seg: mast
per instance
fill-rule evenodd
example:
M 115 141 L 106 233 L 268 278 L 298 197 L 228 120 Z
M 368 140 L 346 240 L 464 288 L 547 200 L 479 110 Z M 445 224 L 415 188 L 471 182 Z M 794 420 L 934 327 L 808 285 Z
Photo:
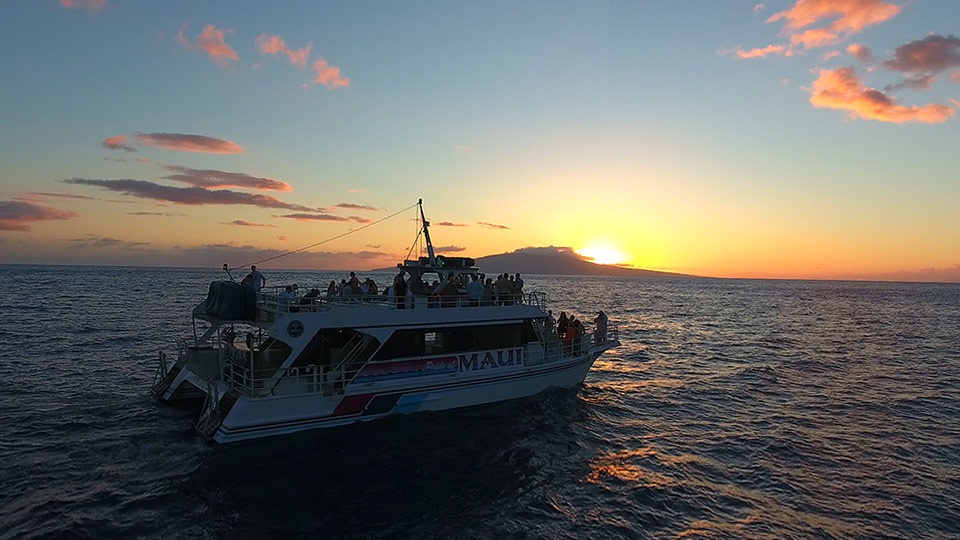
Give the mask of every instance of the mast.
M 428 252 L 428 261 L 431 266 L 437 266 L 437 263 L 432 243 L 428 229 L 429 223 L 425 218 L 425 217 L 422 205 L 422 199 L 418 199 L 418 204 L 423 224 L 423 230 Z

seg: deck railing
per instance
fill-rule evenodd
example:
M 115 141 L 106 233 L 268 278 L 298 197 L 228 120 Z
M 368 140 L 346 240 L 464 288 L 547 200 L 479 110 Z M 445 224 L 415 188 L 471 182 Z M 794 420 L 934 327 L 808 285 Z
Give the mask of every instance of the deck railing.
M 307 312 L 320 312 L 332 309 L 424 309 L 462 307 L 483 307 L 504 306 L 524 304 L 534 305 L 546 312 L 547 293 L 535 292 L 521 294 L 497 295 L 492 298 L 472 300 L 465 294 L 453 295 L 409 295 L 404 299 L 382 295 L 309 296 L 284 296 L 280 287 L 269 290 L 264 290 L 257 293 L 256 301 L 261 320 L 270 320 L 274 317 L 284 313 Z

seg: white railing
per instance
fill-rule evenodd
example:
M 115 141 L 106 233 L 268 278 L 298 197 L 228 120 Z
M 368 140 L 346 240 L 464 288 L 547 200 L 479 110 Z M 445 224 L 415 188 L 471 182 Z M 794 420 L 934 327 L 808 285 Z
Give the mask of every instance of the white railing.
M 272 320 L 282 314 L 289 313 L 326 311 L 332 309 L 371 309 L 413 309 L 463 307 L 484 307 L 526 304 L 534 305 L 545 311 L 547 298 L 546 293 L 534 292 L 525 294 L 497 295 L 491 298 L 472 300 L 465 294 L 453 295 L 408 295 L 402 303 L 395 297 L 380 295 L 360 295 L 301 297 L 285 297 L 278 291 L 259 291 L 256 298 L 261 320 Z

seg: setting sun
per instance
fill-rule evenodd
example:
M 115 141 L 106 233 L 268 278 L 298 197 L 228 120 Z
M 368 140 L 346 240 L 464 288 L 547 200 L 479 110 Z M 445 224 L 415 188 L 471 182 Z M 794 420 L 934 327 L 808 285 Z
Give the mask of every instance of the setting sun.
M 628 258 L 628 256 L 615 249 L 605 245 L 594 245 L 575 250 L 577 254 L 589 258 L 596 264 L 609 265 L 616 265 L 624 263 Z

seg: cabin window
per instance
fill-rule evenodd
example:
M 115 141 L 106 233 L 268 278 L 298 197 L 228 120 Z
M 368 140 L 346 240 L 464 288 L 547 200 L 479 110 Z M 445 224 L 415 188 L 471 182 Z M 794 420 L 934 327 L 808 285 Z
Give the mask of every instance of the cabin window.
M 521 346 L 527 342 L 537 340 L 529 320 L 522 323 L 446 328 L 407 329 L 395 331 L 373 358 L 374 361 L 385 361 L 402 358 L 451 354 L 480 350 L 502 349 Z

